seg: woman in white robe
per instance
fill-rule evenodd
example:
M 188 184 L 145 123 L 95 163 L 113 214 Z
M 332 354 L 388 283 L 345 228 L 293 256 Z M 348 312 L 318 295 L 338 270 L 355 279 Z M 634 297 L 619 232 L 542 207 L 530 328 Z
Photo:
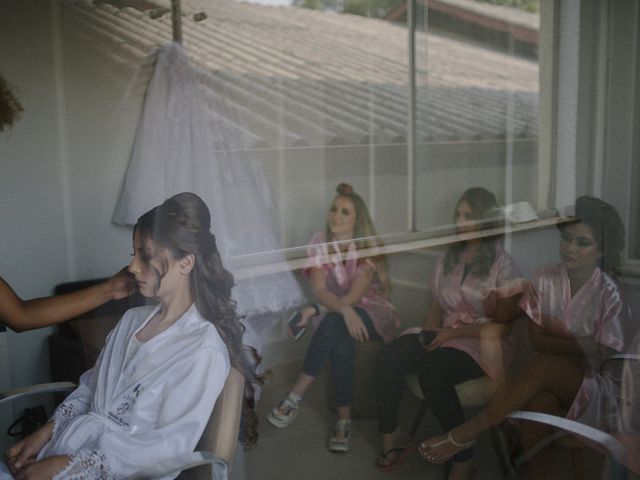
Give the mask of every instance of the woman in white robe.
M 231 365 L 247 373 L 241 345 L 241 330 L 231 298 L 232 276 L 222 267 L 210 226 L 210 213 L 200 198 L 192 193 L 181 193 L 141 216 L 134 231 L 134 255 L 129 270 L 135 277 L 141 295 L 158 298 L 158 305 L 130 309 L 109 336 L 95 367 L 83 375 L 79 387 L 59 406 L 50 422 L 30 436 L 14 445 L 7 453 L 7 467 L 16 478 L 95 479 L 121 478 L 164 459 L 193 451 L 204 429 Z

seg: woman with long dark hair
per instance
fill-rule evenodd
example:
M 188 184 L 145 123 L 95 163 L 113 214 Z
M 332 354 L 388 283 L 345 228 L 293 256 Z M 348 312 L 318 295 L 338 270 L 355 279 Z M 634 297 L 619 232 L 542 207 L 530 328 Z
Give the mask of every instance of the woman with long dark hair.
M 121 478 L 168 457 L 193 451 L 204 429 L 231 365 L 243 373 L 249 382 L 253 377 L 246 365 L 241 343 L 242 331 L 231 296 L 233 276 L 223 267 L 210 226 L 210 214 L 204 202 L 195 194 L 183 193 L 172 197 L 140 217 L 134 230 L 133 243 L 134 251 L 129 270 L 135 277 L 139 291 L 144 296 L 157 299 L 157 304 L 129 310 L 110 334 L 95 366 L 81 377 L 80 385 L 59 407 L 46 425 L 8 450 L 7 459 L 9 470 L 17 476 L 64 479 L 102 479 Z M 244 436 L 250 442 L 256 438 L 253 431 Z M 246 429 L 255 424 L 251 421 L 244 421 Z
M 415 447 L 402 434 L 398 426 L 398 410 L 403 388 L 403 376 L 408 373 L 417 373 L 423 394 L 437 420 L 445 431 L 464 422 L 464 414 L 455 389 L 456 384 L 485 375 L 497 382 L 504 377 L 504 367 L 510 352 L 509 345 L 503 340 L 509 329 L 509 322 L 515 317 L 518 310 L 511 291 L 520 276 L 519 268 L 509 254 L 504 251 L 498 238 L 481 238 L 477 237 L 455 243 L 438 259 L 430 283 L 431 302 L 421 332 L 404 334 L 385 347 L 378 357 L 376 368 L 376 386 L 378 398 L 378 427 L 382 436 L 383 452 L 376 460 L 376 467 L 382 471 L 394 471 Z M 491 217 L 496 215 L 497 203 L 495 196 L 484 188 L 476 187 L 466 190 L 456 204 L 454 218 L 457 234 L 469 234 L 477 231 L 483 226 L 492 226 Z M 449 479 L 466 479 L 470 472 L 471 449 L 467 449 L 458 453 L 450 467 Z M 425 341 L 425 335 L 432 337 Z

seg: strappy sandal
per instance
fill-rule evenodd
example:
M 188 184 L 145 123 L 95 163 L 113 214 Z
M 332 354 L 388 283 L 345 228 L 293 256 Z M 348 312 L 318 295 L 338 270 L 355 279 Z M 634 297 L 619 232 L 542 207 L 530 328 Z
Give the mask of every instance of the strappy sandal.
M 426 460 L 433 463 L 443 463 L 450 459 L 456 454 L 461 451 L 465 450 L 471 447 L 475 443 L 475 439 L 470 441 L 461 443 L 455 440 L 452 435 L 451 431 L 447 433 L 446 438 L 429 446 L 428 449 L 425 442 L 421 443 L 419 450 L 420 455 Z M 458 449 L 458 450 L 446 458 L 438 460 L 434 459 L 435 458 L 427 453 L 427 452 L 443 445 L 447 444 L 447 442 L 451 444 Z
M 395 447 L 394 447 L 379 455 L 375 461 L 375 465 L 378 470 L 382 472 L 390 472 L 395 470 L 400 467 L 400 466 L 407 457 L 416 450 L 415 446 L 411 444 Z M 387 460 L 390 455 L 394 455 L 392 459 L 389 463 Z

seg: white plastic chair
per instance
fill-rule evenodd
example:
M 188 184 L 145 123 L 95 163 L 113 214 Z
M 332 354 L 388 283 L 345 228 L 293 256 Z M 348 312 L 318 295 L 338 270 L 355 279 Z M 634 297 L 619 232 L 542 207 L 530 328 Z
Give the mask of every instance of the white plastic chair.
M 640 432 L 636 431 L 606 432 L 580 422 L 548 414 L 525 411 L 517 411 L 510 413 L 509 418 L 540 423 L 554 427 L 558 430 L 530 449 L 524 452 L 513 460 L 513 466 L 517 468 L 532 458 L 543 449 L 554 442 L 573 449 L 572 453 L 574 474 L 575 479 L 582 479 L 584 475 L 578 454 L 581 448 L 591 448 L 604 454 L 611 459 L 611 470 L 608 477 L 612 480 L 622 480 L 628 478 L 628 470 L 640 475 Z M 611 356 L 604 362 L 603 366 L 613 361 L 624 361 L 626 369 L 633 363 L 640 365 L 640 355 L 635 353 L 625 353 Z M 640 415 L 638 411 L 626 409 L 621 405 L 622 416 Z M 629 375 L 626 381 L 640 382 L 640 378 L 636 375 Z M 620 418 L 621 427 L 630 420 L 630 418 Z M 640 390 L 636 384 L 634 391 L 629 395 L 640 394 Z

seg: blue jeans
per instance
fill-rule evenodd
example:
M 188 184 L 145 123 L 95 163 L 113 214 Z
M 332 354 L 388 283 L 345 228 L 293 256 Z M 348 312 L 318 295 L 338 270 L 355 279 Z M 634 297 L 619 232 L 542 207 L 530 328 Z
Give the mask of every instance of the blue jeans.
M 11 474 L 7 466 L 4 462 L 0 462 L 0 480 L 13 480 L 14 478 Z
M 356 342 L 350 335 L 342 315 L 336 312 L 331 312 L 325 315 L 310 342 L 303 364 L 302 373 L 315 378 L 321 371 L 328 359 L 331 363 L 331 375 L 335 390 L 336 406 L 341 407 L 351 406 L 353 390 Z M 369 334 L 370 341 L 376 340 L 380 342 L 381 338 L 377 333 L 369 316 L 365 310 L 359 307 L 355 307 L 355 311 L 362 320 Z

